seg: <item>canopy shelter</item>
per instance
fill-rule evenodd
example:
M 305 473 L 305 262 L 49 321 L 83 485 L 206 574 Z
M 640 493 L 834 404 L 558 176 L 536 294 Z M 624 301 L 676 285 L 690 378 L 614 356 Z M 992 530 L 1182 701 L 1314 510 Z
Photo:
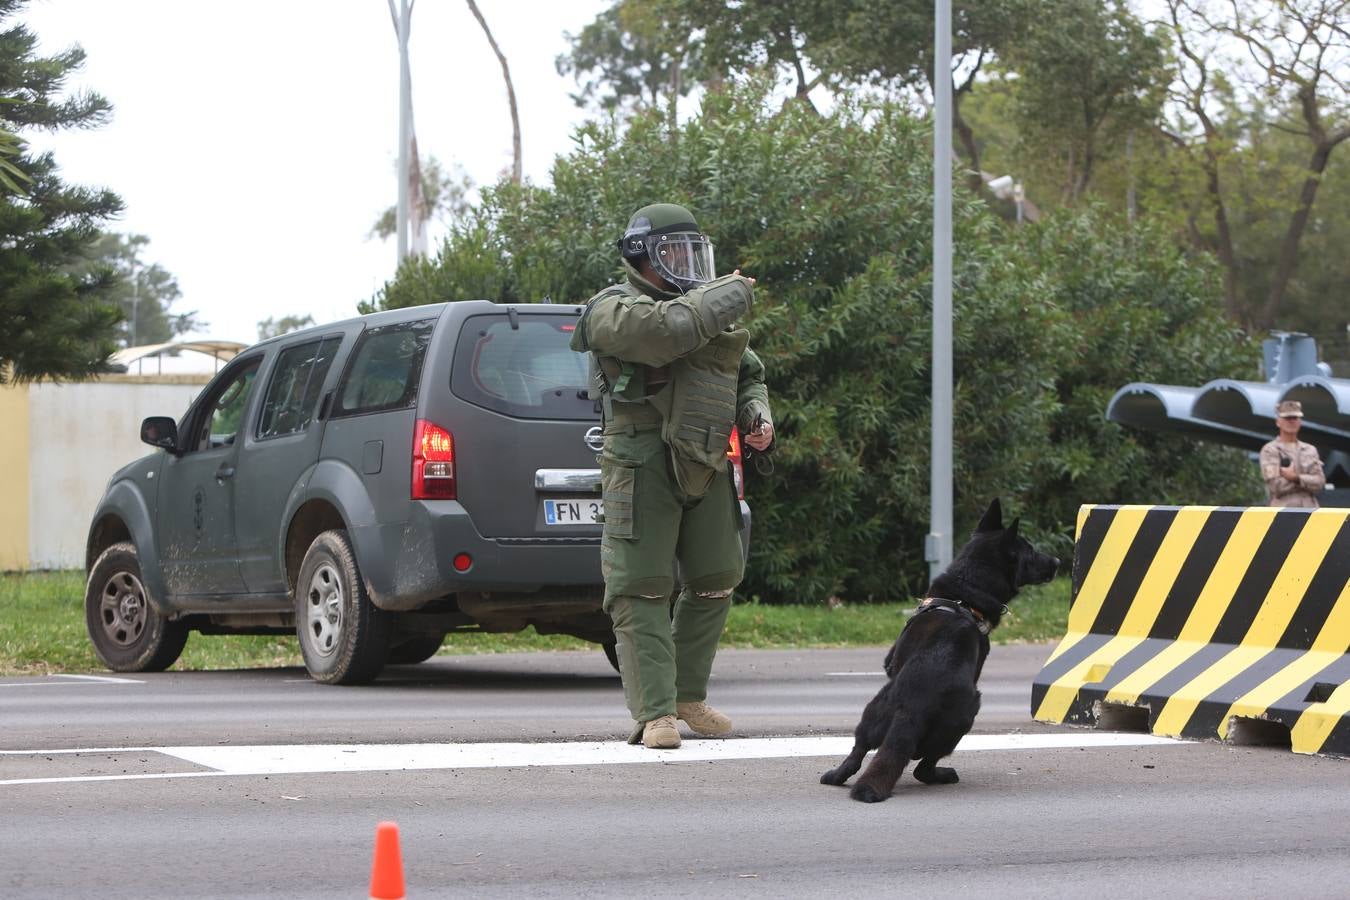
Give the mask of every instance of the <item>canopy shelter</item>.
M 245 349 L 247 345 L 234 341 L 212 340 L 197 340 L 171 342 L 125 348 L 112 355 L 110 362 L 130 375 L 153 375 L 190 372 L 214 372 Z

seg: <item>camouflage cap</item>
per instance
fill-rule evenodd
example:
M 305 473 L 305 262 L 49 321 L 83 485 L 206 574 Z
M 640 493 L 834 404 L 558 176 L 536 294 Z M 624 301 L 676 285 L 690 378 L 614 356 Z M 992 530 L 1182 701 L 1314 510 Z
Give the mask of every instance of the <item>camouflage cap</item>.
M 1281 418 L 1302 418 L 1303 414 L 1301 402 L 1292 400 L 1279 401 L 1276 408 L 1277 416 Z

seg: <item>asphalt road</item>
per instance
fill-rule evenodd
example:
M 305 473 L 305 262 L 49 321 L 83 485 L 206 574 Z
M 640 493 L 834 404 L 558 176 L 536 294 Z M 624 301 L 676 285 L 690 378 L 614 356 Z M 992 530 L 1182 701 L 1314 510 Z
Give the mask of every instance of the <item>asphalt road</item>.
M 658 753 L 620 745 L 627 723 L 618 681 L 599 652 L 437 658 L 420 666 L 391 668 L 373 687 L 335 688 L 315 685 L 298 669 L 145 675 L 102 682 L 68 677 L 0 680 L 0 897 L 364 897 L 376 822 L 398 822 L 409 896 L 655 896 L 716 894 L 770 897 L 875 896 L 946 897 L 986 892 L 1001 897 L 1319 897 L 1350 897 L 1350 761 L 1300 756 L 1283 749 L 1190 743 L 1091 744 L 1111 735 L 1033 724 L 1028 715 L 1030 681 L 1049 647 L 994 647 L 981 684 L 985 700 L 974 738 L 951 758 L 962 783 L 928 788 L 906 776 L 887 803 L 865 806 L 818 782 L 881 680 L 882 648 L 859 651 L 723 651 L 709 698 L 736 719 L 737 735 L 727 741 L 687 741 L 683 750 Z

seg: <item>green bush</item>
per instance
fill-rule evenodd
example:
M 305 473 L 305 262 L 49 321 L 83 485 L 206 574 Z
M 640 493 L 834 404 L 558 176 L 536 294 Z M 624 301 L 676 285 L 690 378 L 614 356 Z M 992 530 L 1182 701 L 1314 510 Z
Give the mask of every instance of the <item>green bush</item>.
M 577 131 L 575 151 L 555 161 L 550 188 L 504 182 L 486 190 L 470 219 L 449 237 L 435 260 L 409 262 L 370 304 L 382 308 L 450 299 L 581 302 L 621 275 L 614 243 L 633 209 L 666 199 L 690 206 L 715 242 L 719 272 L 738 267 L 759 281 L 750 328 L 767 368 L 780 438 L 773 476 L 748 475 L 756 525 L 745 594 L 788 600 L 894 600 L 921 592 L 927 575 L 921 547 L 928 528 L 932 174 L 928 123 L 895 106 L 844 105 L 826 118 L 795 102 L 780 107 L 761 83 L 707 96 L 701 114 L 672 133 L 659 116 L 638 117 L 624 129 L 593 123 Z M 1106 401 L 1117 387 L 1139 378 L 1186 384 L 1254 370 L 1255 350 L 1222 322 L 1214 272 L 1180 254 L 1160 236 L 1090 212 L 1018 230 L 995 218 L 978 198 L 958 193 L 954 206 L 955 501 L 958 542 L 993 495 L 1025 515 L 1035 534 L 1065 556 L 1080 502 L 1230 501 L 1241 496 L 1251 475 L 1233 453 L 1123 431 L 1103 418 Z
M 1208 257 L 1191 258 L 1156 228 L 1126 226 L 1100 214 L 1066 212 L 1037 227 L 1020 229 L 1016 235 L 1020 258 L 1035 269 L 1039 294 L 1052 304 L 1063 323 L 1067 353 L 1055 373 L 1056 408 L 1049 422 L 1052 451 L 1038 468 L 1035 484 L 1023 496 L 1036 518 L 1069 536 L 1079 502 L 1246 505 L 1263 501 L 1262 485 L 1242 452 L 1165 435 L 1128 429 L 1106 420 L 1103 414 L 1114 391 L 1132 381 L 1197 386 L 1215 377 L 1251 378 L 1257 370 L 1258 347 L 1222 316 L 1217 270 Z

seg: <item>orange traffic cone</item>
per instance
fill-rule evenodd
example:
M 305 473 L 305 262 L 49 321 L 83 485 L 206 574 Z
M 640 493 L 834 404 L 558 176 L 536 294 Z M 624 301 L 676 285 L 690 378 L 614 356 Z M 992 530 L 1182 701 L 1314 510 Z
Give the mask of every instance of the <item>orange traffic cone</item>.
M 398 825 L 394 822 L 386 821 L 377 824 L 369 897 L 373 900 L 404 900 L 405 890 L 399 843 Z

